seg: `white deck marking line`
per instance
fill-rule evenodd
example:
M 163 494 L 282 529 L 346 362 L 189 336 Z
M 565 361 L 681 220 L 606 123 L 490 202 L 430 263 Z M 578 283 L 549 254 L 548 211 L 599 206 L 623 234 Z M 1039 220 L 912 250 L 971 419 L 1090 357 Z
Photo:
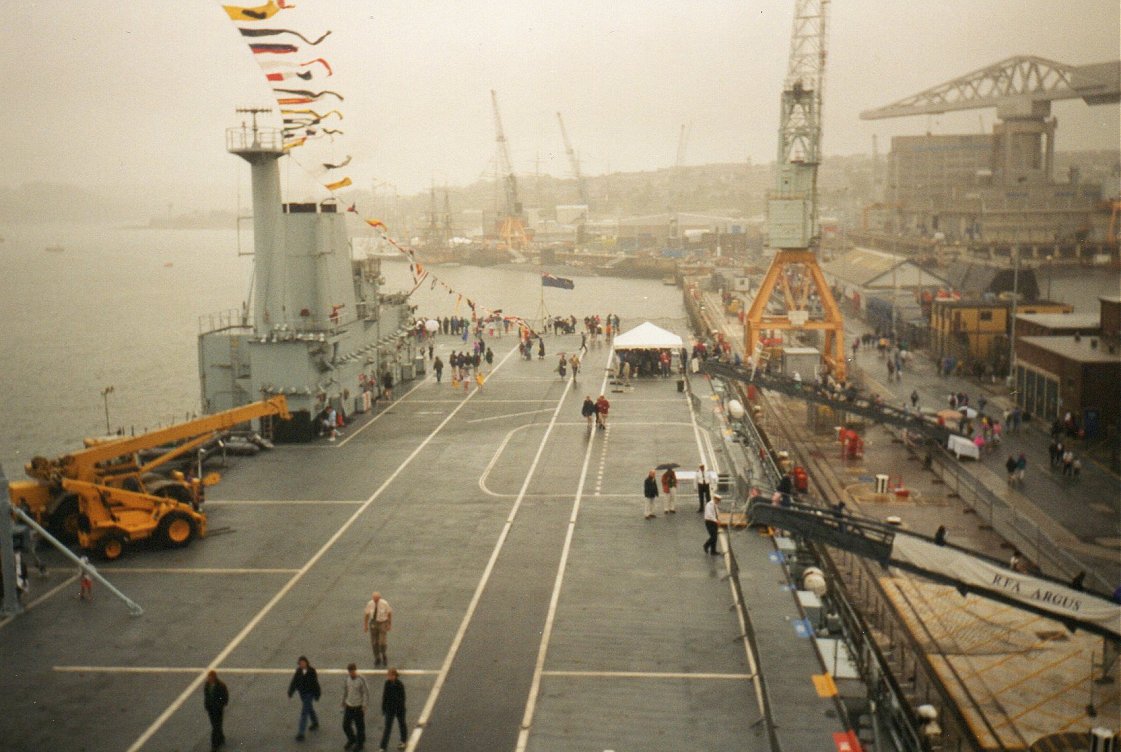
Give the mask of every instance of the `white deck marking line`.
M 120 573 L 137 574 L 162 574 L 166 573 L 179 574 L 291 574 L 301 571 L 295 568 L 177 568 L 169 567 L 165 568 L 145 567 L 112 567 L 98 570 L 105 574 L 116 574 Z
M 427 378 L 422 378 L 419 382 L 407 392 L 399 397 L 388 405 L 380 412 L 342 440 L 327 447 L 328 448 L 338 449 L 344 447 L 351 440 L 371 425 L 376 422 L 389 411 L 390 407 L 406 399 L 415 391 L 425 385 Z
M 518 405 L 518 402 L 525 406 L 525 403 L 538 403 L 539 406 L 541 402 L 553 402 L 553 400 L 547 399 L 501 399 L 497 398 L 491 399 L 479 399 L 480 403 L 484 402 L 488 405 Z M 507 379 L 503 379 L 502 381 L 507 381 Z
M 278 500 L 220 500 L 206 501 L 205 506 L 270 505 L 360 505 L 365 502 L 361 500 Z
M 616 425 L 635 426 L 690 426 L 690 423 L 683 421 L 678 422 L 658 421 L 641 421 L 613 420 L 607 430 Z M 561 427 L 580 426 L 586 428 L 587 424 L 586 421 L 560 421 L 555 424 Z
M 528 427 L 534 424 L 523 424 L 508 431 L 502 441 L 496 449 L 491 459 L 479 477 L 478 484 L 481 490 L 489 495 L 497 497 L 501 496 L 517 498 L 518 494 L 500 494 L 490 491 L 486 484 L 488 478 L 490 473 L 503 453 L 507 445 L 515 433 Z
M 473 393 L 467 395 L 461 404 L 451 411 L 448 415 L 409 455 L 382 483 L 374 492 L 288 581 L 218 654 L 204 670 L 216 670 L 221 664 L 257 626 L 260 622 L 345 533 L 383 492 L 471 399 Z M 197 690 L 205 678 L 205 672 L 200 672 L 186 688 L 150 725 L 126 751 L 137 752 Z M 501 367 L 516 351 L 512 348 L 495 369 Z
M 521 489 L 504 525 L 459 627 L 437 678 L 427 697 L 426 702 L 416 722 L 414 731 L 408 742 L 407 752 L 413 752 L 418 744 L 447 676 L 493 570 L 494 566 L 508 536 L 515 518 L 539 463 L 558 416 L 571 389 L 573 383 L 569 380 L 566 384 L 532 462 L 526 473 Z M 487 469 L 494 465 L 497 456 L 497 452 Z M 503 441 L 503 447 L 513 432 L 512 430 Z
M 208 671 L 207 667 L 113 666 L 96 666 L 63 665 L 51 667 L 53 671 L 63 673 L 101 673 L 146 674 L 199 673 Z M 272 675 L 277 674 L 288 675 L 293 673 L 295 667 L 276 668 L 224 667 L 220 670 L 224 674 L 251 675 L 255 674 Z M 405 675 L 423 676 L 437 674 L 437 670 L 421 669 L 398 669 L 398 673 Z M 321 675 L 343 675 L 347 673 L 347 669 L 316 668 L 317 673 Z M 383 671 L 359 671 L 363 673 L 381 675 Z
M 617 398 L 621 401 L 625 401 L 627 404 L 640 403 L 677 403 L 681 398 L 633 398 L 624 396 Z
M 615 418 L 611 422 L 608 427 L 602 430 L 608 431 L 611 428 L 619 425 L 634 426 L 690 426 L 690 422 L 682 421 L 637 421 Z
M 541 672 L 543 676 L 552 677 L 597 678 L 668 679 L 713 680 L 746 680 L 754 678 L 754 674 L 744 673 L 692 673 L 658 672 L 616 671 L 576 671 L 549 670 Z
M 761 718 L 766 716 L 762 684 L 760 679 L 758 665 L 747 635 L 747 627 L 741 608 L 735 608 L 740 627 L 742 637 L 742 641 L 757 699 L 757 703 Z M 688 406 L 698 450 L 704 464 L 714 472 L 718 472 L 715 455 L 711 455 L 712 459 L 712 464 L 704 462 L 705 456 L 700 428 L 696 421 L 696 416 L 693 406 L 691 395 L 687 392 L 685 398 Z M 730 576 L 727 579 L 732 593 L 733 603 L 736 603 L 736 594 L 732 576 L 730 560 L 730 547 L 728 537 L 728 531 L 725 527 L 719 534 L 724 537 L 724 552 L 723 557 L 726 570 Z M 713 450 L 706 433 L 704 437 L 711 453 Z
M 593 428 L 592 440 L 588 440 L 580 476 L 567 528 L 544 626 L 527 701 L 514 752 L 524 752 L 526 748 L 540 688 L 541 678 L 554 625 L 559 598 L 579 511 L 592 454 L 596 429 Z M 601 395 L 605 392 L 608 376 L 605 372 L 600 389 Z M 608 363 L 610 363 L 613 351 L 608 349 Z
M 466 421 L 466 423 L 474 423 L 505 419 L 513 417 L 518 417 L 536 414 L 546 412 L 551 412 L 552 408 L 542 408 L 542 409 L 506 414 L 477 419 L 471 419 Z
M 44 594 L 33 600 L 23 608 L 23 613 L 25 613 L 48 599 L 64 588 L 72 585 L 78 579 L 78 575 L 75 574 L 70 577 L 46 592 Z M 0 620 L 0 628 L 2 628 L 15 619 L 15 614 Z
M 480 489 L 489 496 L 497 498 L 515 498 L 520 494 L 510 493 L 501 493 L 490 490 L 487 484 L 490 473 L 505 450 L 506 446 L 510 441 L 515 433 L 529 428 L 538 427 L 542 425 L 538 423 L 526 423 L 509 430 L 480 476 L 478 482 Z M 532 494 L 526 493 L 523 498 L 571 498 L 571 494 Z M 585 426 L 583 422 L 574 424 L 558 422 L 554 425 L 576 425 Z M 604 496 L 627 496 L 627 494 L 604 494 Z
M 531 499 L 572 499 L 572 494 L 526 494 L 524 498 Z M 501 493 L 495 492 L 485 489 L 485 493 L 494 498 L 507 499 L 512 498 L 516 498 L 517 494 L 513 493 Z M 614 493 L 597 493 L 596 496 L 623 498 L 633 498 L 634 494 Z

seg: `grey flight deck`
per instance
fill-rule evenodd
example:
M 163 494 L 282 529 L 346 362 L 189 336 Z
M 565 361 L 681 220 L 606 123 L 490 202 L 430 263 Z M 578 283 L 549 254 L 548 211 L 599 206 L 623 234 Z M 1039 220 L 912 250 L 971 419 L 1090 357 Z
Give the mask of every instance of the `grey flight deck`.
M 396 612 L 388 650 L 390 663 L 403 670 L 412 748 L 423 750 L 648 750 L 765 750 L 755 693 L 722 558 L 702 554 L 704 530 L 689 488 L 682 489 L 675 514 L 642 520 L 641 480 L 661 460 L 694 467 L 702 452 L 686 400 L 672 380 L 644 380 L 627 394 L 611 393 L 610 429 L 589 434 L 578 411 L 583 396 L 600 392 L 609 348 L 592 348 L 576 386 L 556 376 L 553 359 L 520 361 L 511 337 L 492 343 L 499 358 L 484 388 L 467 392 L 428 380 L 400 385 L 394 405 L 351 426 L 336 443 L 285 447 L 236 464 L 211 494 L 210 525 L 222 532 L 180 551 L 136 549 L 102 571 L 147 610 L 136 619 L 100 589 L 92 603 L 77 602 L 70 584 L 0 628 L 0 693 L 6 698 L 0 728 L 5 750 L 207 750 L 209 737 L 198 681 L 212 664 L 231 689 L 226 721 L 227 750 L 340 749 L 343 667 L 355 660 L 370 683 L 374 703 L 367 716 L 367 749 L 377 749 L 382 679 L 361 626 L 363 606 L 376 588 Z M 299 703 L 284 696 L 291 670 L 302 653 L 322 672 L 321 728 L 301 744 L 293 740 Z M 70 574 L 61 567 L 37 581 L 37 595 Z M 548 338 L 551 350 L 575 347 L 577 337 Z M 536 680 L 535 709 L 524 730 L 523 719 Z M 460 342 L 444 338 L 437 350 L 443 357 Z

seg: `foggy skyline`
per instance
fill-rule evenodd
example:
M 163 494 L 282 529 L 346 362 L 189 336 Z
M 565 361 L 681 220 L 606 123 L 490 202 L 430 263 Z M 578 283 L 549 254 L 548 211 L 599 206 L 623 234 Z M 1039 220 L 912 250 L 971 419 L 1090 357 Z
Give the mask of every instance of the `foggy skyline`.
M 493 174 L 495 138 L 489 91 L 497 90 L 514 170 L 567 177 L 570 172 L 555 115 L 560 110 L 585 174 L 658 169 L 674 165 L 682 123 L 691 123 L 685 164 L 774 161 L 778 106 L 789 50 L 793 2 L 564 2 L 541 7 L 509 2 L 383 2 L 302 0 L 323 17 L 319 32 L 334 31 L 322 47 L 337 72 L 328 87 L 345 93 L 342 149 L 355 158 L 347 174 L 367 192 L 375 181 L 408 195 L 436 184 L 464 185 Z M 197 193 L 195 207 L 232 209 L 247 198 L 248 169 L 224 150 L 224 131 L 237 123 L 236 106 L 276 106 L 259 67 L 219 2 L 188 4 L 16 4 L 9 8 L 0 48 L 6 74 L 0 88 L 7 106 L 5 188 L 39 180 L 102 187 L 180 202 Z M 919 5 L 855 0 L 831 3 L 824 114 L 824 156 L 870 152 L 873 133 L 884 156 L 894 135 L 990 132 L 994 110 L 866 122 L 858 114 L 1015 55 L 1035 55 L 1074 65 L 1118 59 L 1121 11 L 1113 0 L 1079 2 L 964 0 Z M 1118 105 L 1091 107 L 1076 100 L 1054 103 L 1058 150 L 1117 149 L 1121 134 Z M 327 192 L 282 162 L 289 198 L 324 198 Z

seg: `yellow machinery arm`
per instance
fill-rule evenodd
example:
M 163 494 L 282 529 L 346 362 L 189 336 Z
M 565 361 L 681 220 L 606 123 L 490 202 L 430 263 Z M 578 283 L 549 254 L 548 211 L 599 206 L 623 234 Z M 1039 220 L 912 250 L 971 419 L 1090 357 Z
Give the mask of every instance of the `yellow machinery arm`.
M 136 436 L 114 439 L 92 445 L 83 450 L 52 460 L 36 458 L 24 468 L 30 477 L 49 482 L 63 478 L 91 482 L 118 474 L 142 473 L 166 463 L 208 441 L 217 433 L 230 429 L 239 424 L 264 416 L 276 416 L 286 420 L 290 417 L 285 396 L 279 395 L 264 400 L 152 431 Z M 132 457 L 139 451 L 160 446 L 172 442 L 184 442 L 141 466 L 130 460 L 125 465 L 117 467 L 101 467 L 103 463 L 122 457 Z

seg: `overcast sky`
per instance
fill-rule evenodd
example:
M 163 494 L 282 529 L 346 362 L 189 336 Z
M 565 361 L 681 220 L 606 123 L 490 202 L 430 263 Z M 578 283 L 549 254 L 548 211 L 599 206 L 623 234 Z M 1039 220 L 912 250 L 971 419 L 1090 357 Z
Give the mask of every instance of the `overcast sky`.
M 346 94 L 343 150 L 355 157 L 348 174 L 363 188 L 381 180 L 408 194 L 435 183 L 466 184 L 493 171 L 495 140 L 489 91 L 496 88 L 515 171 L 569 174 L 555 113 L 561 111 L 586 173 L 656 169 L 674 164 L 681 124 L 691 122 L 686 164 L 774 160 L 780 93 L 788 55 L 793 0 L 563 0 L 546 4 L 529 0 L 296 0 L 297 10 L 262 25 L 286 27 L 298 12 L 304 34 L 334 33 L 315 51 L 329 57 L 337 72 L 328 87 Z M 231 209 L 239 184 L 247 185 L 245 165 L 224 151 L 224 128 L 237 124 L 236 106 L 271 104 L 269 90 L 243 39 L 217 2 L 133 2 L 93 3 L 9 2 L 0 34 L 0 99 L 4 104 L 4 185 L 36 180 L 127 187 L 179 201 L 193 193 L 202 206 Z M 886 153 L 891 135 L 989 131 L 995 115 L 991 109 L 938 117 L 862 122 L 858 114 L 1016 54 L 1030 54 L 1074 64 L 1118 59 L 1121 24 L 1118 0 L 940 0 L 922 3 L 891 0 L 838 0 L 831 5 L 824 115 L 824 154 L 870 153 L 873 133 Z M 1118 148 L 1119 106 L 1089 107 L 1077 100 L 1056 104 L 1059 149 Z M 291 193 L 306 189 L 291 176 Z

